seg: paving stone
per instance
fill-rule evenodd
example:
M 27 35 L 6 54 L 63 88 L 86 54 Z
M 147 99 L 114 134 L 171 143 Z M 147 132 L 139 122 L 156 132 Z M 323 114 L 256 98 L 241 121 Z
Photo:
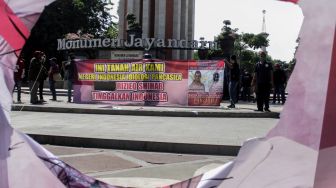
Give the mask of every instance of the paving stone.
M 83 173 L 89 173 L 96 172 L 111 171 L 124 169 L 137 168 L 142 167 L 139 165 L 115 156 L 111 154 L 96 154 L 94 155 L 81 156 L 67 157 L 61 157 L 61 161 L 62 160 L 75 168 L 79 170 Z
M 124 153 L 131 156 L 136 158 L 147 162 L 153 164 L 167 164 L 184 162 L 189 161 L 193 161 L 205 159 L 207 158 L 203 156 L 192 155 L 176 154 L 172 154 L 164 153 L 166 154 L 161 153 L 157 153 L 139 152 L 126 151 L 122 153 Z
M 48 145 L 44 145 L 45 148 L 52 153 L 57 156 L 68 155 L 80 154 L 87 153 L 95 153 L 102 152 L 105 150 L 101 149 L 96 149 L 84 148 L 68 147 L 56 146 Z

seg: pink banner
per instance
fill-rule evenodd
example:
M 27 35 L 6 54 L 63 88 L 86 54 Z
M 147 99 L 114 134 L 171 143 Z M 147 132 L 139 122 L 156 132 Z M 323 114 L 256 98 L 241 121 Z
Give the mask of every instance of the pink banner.
M 158 105 L 179 106 L 219 106 L 223 95 L 224 61 L 173 61 L 151 60 L 132 60 L 128 61 L 104 60 L 84 60 L 76 63 L 77 69 L 77 77 L 74 89 L 74 101 L 77 103 L 110 103 L 122 105 L 149 105 L 154 106 Z

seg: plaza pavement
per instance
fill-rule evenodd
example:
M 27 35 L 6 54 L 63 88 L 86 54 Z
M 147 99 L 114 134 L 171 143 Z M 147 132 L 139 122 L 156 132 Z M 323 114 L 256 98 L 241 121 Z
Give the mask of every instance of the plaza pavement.
M 74 167 L 83 173 L 108 183 L 112 185 L 128 187 L 154 188 L 161 187 L 173 184 L 177 182 L 183 181 L 208 171 L 224 164 L 234 159 L 234 157 L 226 156 L 202 155 L 179 154 L 169 153 L 147 152 L 135 151 L 115 150 L 92 148 L 61 147 L 59 146 L 44 145 L 44 147 L 56 155 L 68 164 Z
M 29 135 L 40 143 L 45 145 L 47 149 L 75 168 L 86 174 L 111 184 L 129 187 L 160 187 L 182 181 L 210 170 L 226 163 L 234 158 L 243 142 L 247 139 L 255 137 L 262 137 L 278 123 L 278 116 L 282 109 L 282 105 L 271 105 L 272 113 L 253 112 L 256 107 L 256 103 L 239 103 L 236 109 L 227 109 L 228 102 L 222 102 L 221 107 L 205 108 L 147 107 L 131 106 L 117 106 L 105 104 L 80 104 L 66 103 L 66 90 L 59 90 L 58 102 L 49 101 L 50 95 L 47 91 L 44 99 L 48 102 L 42 105 L 29 105 L 29 93 L 25 88 L 22 98 L 22 104 L 13 103 L 13 111 L 10 116 L 13 127 Z M 16 92 L 13 97 L 16 99 Z
M 282 105 L 271 105 L 272 113 L 254 112 L 256 103 L 239 103 L 236 109 L 229 109 L 221 107 L 228 105 L 228 103 L 222 103 L 220 107 L 204 108 L 149 107 L 131 106 L 114 106 L 106 104 L 82 104 L 66 103 L 65 90 L 58 92 L 63 95 L 58 97 L 59 102 L 49 101 L 50 96 L 46 93 L 45 97 L 46 103 L 42 105 L 33 105 L 29 104 L 29 94 L 25 91 L 22 97 L 23 104 L 13 104 L 13 112 L 12 120 L 14 127 L 28 134 L 40 143 L 45 144 L 80 147 L 122 149 L 148 151 L 201 154 L 220 155 L 228 155 L 232 156 L 236 155 L 242 143 L 247 139 L 255 137 L 262 137 L 277 123 L 279 114 L 282 108 Z

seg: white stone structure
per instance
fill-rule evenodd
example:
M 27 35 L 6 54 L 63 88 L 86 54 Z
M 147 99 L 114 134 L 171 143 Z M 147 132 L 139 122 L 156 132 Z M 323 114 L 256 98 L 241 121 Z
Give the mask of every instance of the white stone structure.
M 195 0 L 120 0 L 119 3 L 118 13 L 119 17 L 119 39 L 126 39 L 127 24 L 126 15 L 130 13 L 134 14 L 142 27 L 142 37 L 146 38 L 169 39 L 186 40 L 190 41 L 194 39 Z M 181 60 L 192 59 L 193 54 L 192 50 L 181 50 L 159 49 L 151 51 L 151 52 L 155 57 L 165 59 L 183 59 Z

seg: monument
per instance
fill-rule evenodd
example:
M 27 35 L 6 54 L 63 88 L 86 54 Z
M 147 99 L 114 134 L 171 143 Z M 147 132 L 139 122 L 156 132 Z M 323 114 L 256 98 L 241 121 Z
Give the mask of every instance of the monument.
M 172 39 L 181 40 L 192 41 L 194 37 L 195 0 L 120 0 L 119 3 L 118 13 L 119 17 L 119 39 L 127 39 L 127 32 L 128 28 L 126 16 L 130 14 L 135 15 L 137 21 L 140 25 L 142 29 L 142 38 Z M 193 50 L 175 49 L 157 49 L 149 51 L 155 58 L 166 59 L 179 59 L 183 60 L 192 59 L 193 54 Z

